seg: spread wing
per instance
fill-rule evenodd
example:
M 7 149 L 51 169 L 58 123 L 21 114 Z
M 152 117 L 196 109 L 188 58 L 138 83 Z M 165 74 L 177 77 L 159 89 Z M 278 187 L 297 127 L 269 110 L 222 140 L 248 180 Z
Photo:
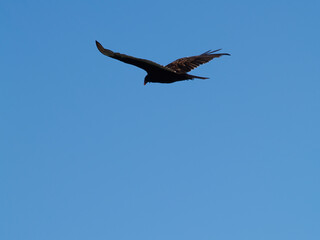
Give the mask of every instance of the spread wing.
M 97 41 L 96 40 L 96 45 L 99 51 L 103 54 L 110 57 L 129 64 L 136 66 L 143 69 L 149 73 L 149 72 L 158 71 L 167 71 L 174 72 L 174 71 L 161 65 L 146 59 L 137 58 L 123 54 L 114 52 L 110 50 L 103 48 L 103 46 Z
M 222 49 L 220 49 L 213 51 L 210 50 L 200 55 L 196 56 L 180 58 L 169 64 L 165 66 L 179 73 L 185 73 L 190 71 L 195 68 L 196 68 L 201 65 L 208 62 L 214 58 L 217 58 L 223 55 L 231 55 L 227 53 L 214 53 L 221 50 Z

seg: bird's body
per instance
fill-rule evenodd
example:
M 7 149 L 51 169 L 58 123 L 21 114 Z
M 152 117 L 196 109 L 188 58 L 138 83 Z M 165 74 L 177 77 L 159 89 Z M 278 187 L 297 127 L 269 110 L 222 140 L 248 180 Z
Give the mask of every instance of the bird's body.
M 113 52 L 110 50 L 103 48 L 101 44 L 96 41 L 97 49 L 103 54 L 110 57 L 118 60 L 138 67 L 143 69 L 147 72 L 147 76 L 145 77 L 144 84 L 149 82 L 168 83 L 172 83 L 177 81 L 190 80 L 195 78 L 202 79 L 207 79 L 206 77 L 202 77 L 191 75 L 186 72 L 188 72 L 202 64 L 208 62 L 214 58 L 219 57 L 223 55 L 231 55 L 227 53 L 213 53 L 221 50 L 212 51 L 208 51 L 202 54 L 197 56 L 181 58 L 165 66 L 156 63 L 149 60 L 137 58 L 123 54 Z
M 172 83 L 177 81 L 190 80 L 195 78 L 202 79 L 206 79 L 208 78 L 196 76 L 185 73 L 177 73 L 173 72 L 159 71 L 160 72 L 156 72 L 148 74 L 145 78 L 144 84 L 145 82 L 145 84 L 149 82 L 168 83 Z

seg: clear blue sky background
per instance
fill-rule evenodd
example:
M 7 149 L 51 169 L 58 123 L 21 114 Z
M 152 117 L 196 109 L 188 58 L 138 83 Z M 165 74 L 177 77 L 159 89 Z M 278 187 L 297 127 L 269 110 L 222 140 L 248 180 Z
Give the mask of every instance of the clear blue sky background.
M 0 240 L 69 240 L 73 239 L 148 240 L 281 240 L 320 240 L 320 111 L 320 1 L 154 1 L 146 0 L 124 1 L 0 1 L 1 40 L 0 70 Z M 198 54 L 210 49 L 222 48 L 233 56 L 216 59 L 191 72 L 211 79 L 190 81 L 171 84 L 143 84 L 145 71 L 101 55 L 96 48 L 94 40 L 99 40 L 105 47 L 116 51 L 166 64 L 178 58 Z

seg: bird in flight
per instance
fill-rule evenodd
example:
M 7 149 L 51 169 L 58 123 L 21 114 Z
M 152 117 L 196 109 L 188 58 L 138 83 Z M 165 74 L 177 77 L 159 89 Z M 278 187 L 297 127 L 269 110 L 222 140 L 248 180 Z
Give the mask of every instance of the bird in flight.
M 165 66 L 156 63 L 149 60 L 134 57 L 119 53 L 114 52 L 110 50 L 106 49 L 96 40 L 96 45 L 99 51 L 103 54 L 110 57 L 118 60 L 138 67 L 146 71 L 147 74 L 144 80 L 144 86 L 149 82 L 168 83 L 172 83 L 177 81 L 190 80 L 195 78 L 200 79 L 209 79 L 205 77 L 196 76 L 188 74 L 188 72 L 197 67 L 203 64 L 208 62 L 214 58 L 217 58 L 224 55 L 231 55 L 227 53 L 217 53 L 215 52 L 222 50 L 220 49 L 213 51 L 208 51 L 200 55 L 196 56 L 186 57 L 178 59 L 169 64 Z

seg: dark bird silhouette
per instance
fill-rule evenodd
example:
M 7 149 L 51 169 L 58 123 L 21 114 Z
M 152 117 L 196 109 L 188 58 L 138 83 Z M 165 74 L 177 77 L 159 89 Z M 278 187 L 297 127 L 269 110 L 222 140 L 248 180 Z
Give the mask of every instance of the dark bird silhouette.
M 180 58 L 169 64 L 165 66 L 156 63 L 149 60 L 134 57 L 119 53 L 114 52 L 110 50 L 106 49 L 96 40 L 97 49 L 103 54 L 110 57 L 138 67 L 148 72 L 144 80 L 144 85 L 149 82 L 168 83 L 172 83 L 177 81 L 190 80 L 195 78 L 200 79 L 208 79 L 207 77 L 203 77 L 191 75 L 187 73 L 193 69 L 203 64 L 208 62 L 214 58 L 217 58 L 224 55 L 231 55 L 227 53 L 217 53 L 215 52 L 222 50 L 220 49 L 213 51 L 208 51 L 200 55 L 196 56 Z

